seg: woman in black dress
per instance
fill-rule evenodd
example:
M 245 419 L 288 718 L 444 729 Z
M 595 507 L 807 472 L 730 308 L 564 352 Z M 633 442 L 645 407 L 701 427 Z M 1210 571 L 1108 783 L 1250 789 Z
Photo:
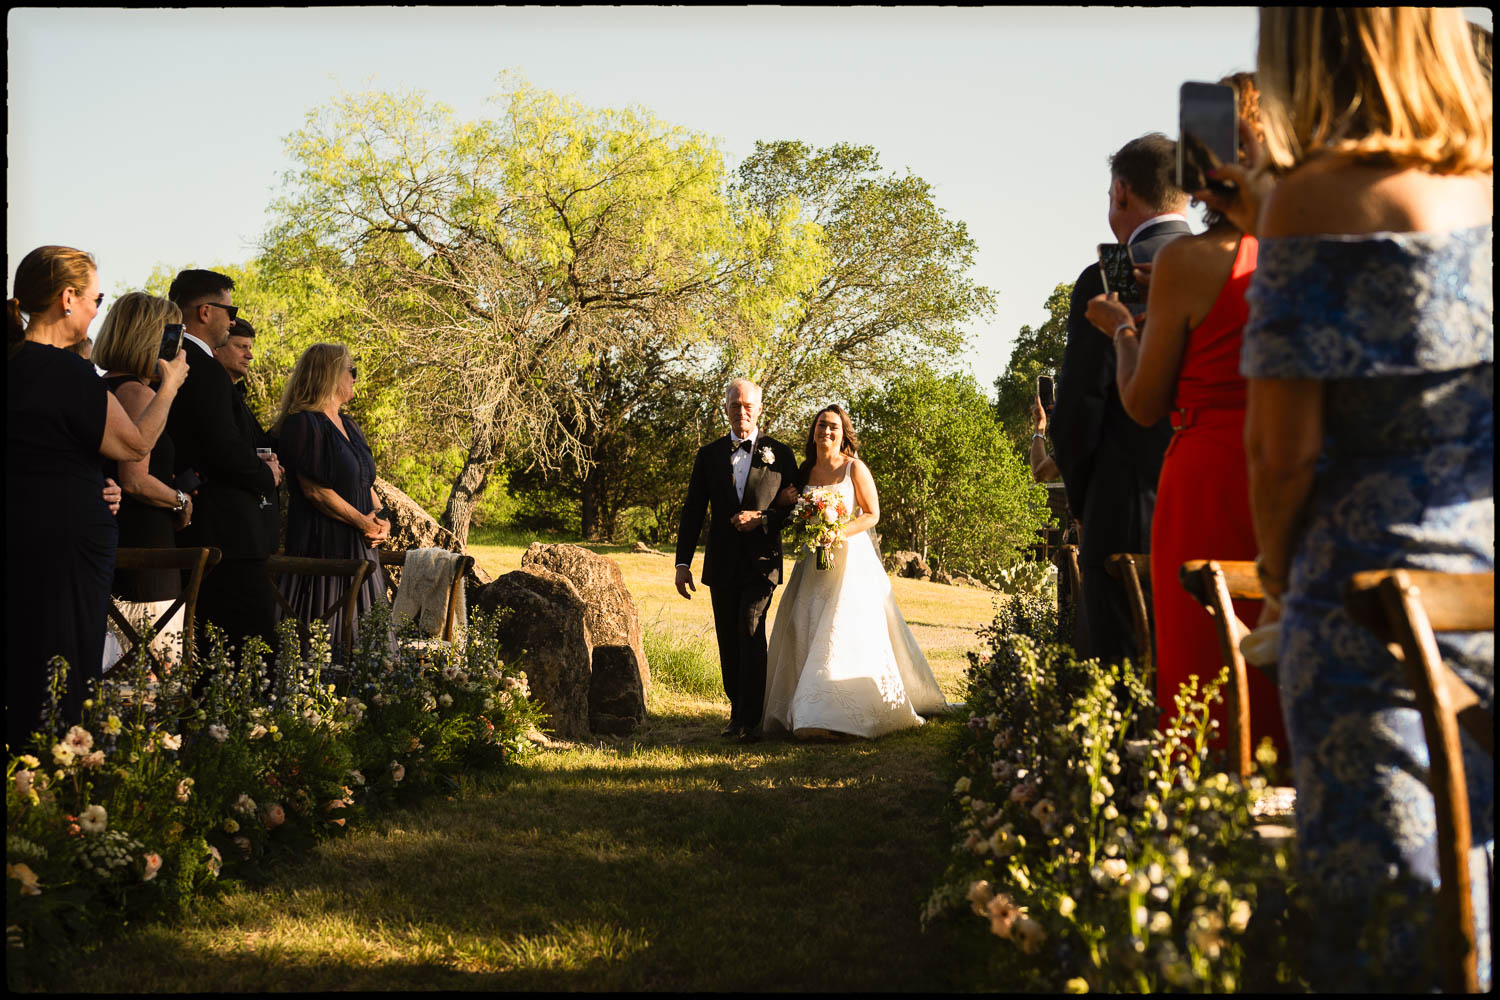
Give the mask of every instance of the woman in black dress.
M 340 559 L 363 559 L 376 563 L 359 591 L 355 613 L 363 613 L 376 601 L 385 601 L 385 583 L 374 547 L 389 536 L 389 523 L 375 515 L 382 505 L 373 487 L 376 474 L 373 457 L 359 426 L 340 409 L 353 397 L 357 370 L 346 347 L 339 344 L 313 344 L 301 355 L 286 386 L 273 433 L 278 436 L 278 455 L 295 487 L 290 489 L 285 551 L 288 556 Z M 322 614 L 346 587 L 341 578 L 291 575 L 282 578 L 280 588 L 299 618 L 310 621 Z M 341 609 L 328 620 L 330 635 L 337 638 L 343 625 Z
M 156 395 L 150 384 L 156 373 L 156 365 L 165 325 L 181 323 L 181 310 L 170 300 L 132 291 L 115 302 L 104 319 L 95 352 L 96 365 L 107 370 L 104 381 L 132 419 L 144 411 Z M 117 478 L 125 493 L 117 519 L 121 548 L 175 548 L 175 531 L 191 522 L 192 498 L 174 485 L 172 438 L 163 430 L 146 462 L 106 462 L 106 474 Z M 112 590 L 123 612 L 133 623 L 142 620 L 153 625 L 181 591 L 181 574 L 174 570 L 115 570 Z M 151 650 L 171 661 L 181 660 L 183 607 L 151 640 Z
M 64 656 L 71 668 L 62 708 L 64 721 L 78 721 L 90 681 L 101 672 L 106 615 L 118 530 L 105 490 L 101 458 L 130 461 L 145 460 L 163 429 L 170 405 L 188 372 L 185 358 L 159 363 L 163 386 L 134 423 L 87 361 L 67 349 L 85 337 L 103 299 L 93 259 L 87 253 L 68 247 L 48 246 L 29 252 L 16 269 L 14 293 L 7 303 L 6 608 L 7 740 L 12 752 L 19 752 L 40 721 L 47 688 L 47 664 L 53 656 Z

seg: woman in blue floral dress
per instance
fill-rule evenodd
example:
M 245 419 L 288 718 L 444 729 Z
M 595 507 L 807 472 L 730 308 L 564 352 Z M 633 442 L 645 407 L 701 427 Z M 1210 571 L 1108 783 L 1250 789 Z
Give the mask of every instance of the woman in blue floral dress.
M 1301 879 L 1314 919 L 1304 942 L 1315 989 L 1427 990 L 1435 987 L 1436 828 L 1423 727 L 1402 664 L 1342 610 L 1344 585 L 1356 571 L 1402 567 L 1452 572 L 1490 572 L 1494 565 L 1492 202 L 1491 94 L 1472 51 L 1461 11 L 1357 8 L 1265 8 L 1261 14 L 1259 79 L 1263 88 L 1269 170 L 1259 176 L 1226 168 L 1242 194 L 1232 204 L 1206 195 L 1255 229 L 1262 240 L 1241 369 L 1250 381 L 1246 439 L 1261 581 L 1283 622 L 1278 677 L 1293 757 Z M 1488 989 L 1493 842 L 1493 759 L 1464 738 L 1473 837 L 1471 862 L 1480 986 Z M 1493 632 L 1442 636 L 1444 658 L 1493 710 Z

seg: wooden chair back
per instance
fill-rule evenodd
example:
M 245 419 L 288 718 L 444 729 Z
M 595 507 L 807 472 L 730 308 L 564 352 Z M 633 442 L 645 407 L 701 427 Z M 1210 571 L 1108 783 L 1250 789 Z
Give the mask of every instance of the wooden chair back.
M 1239 640 L 1251 630 L 1233 611 L 1232 600 L 1263 600 L 1265 596 L 1256 575 L 1253 562 L 1205 560 L 1194 560 L 1182 563 L 1179 572 L 1180 583 L 1205 610 L 1213 620 L 1220 647 L 1221 665 L 1228 668 L 1229 678 L 1226 694 L 1226 714 L 1229 721 L 1227 739 L 1231 769 L 1244 781 L 1252 772 L 1252 755 L 1247 666 L 1239 647 Z
M 153 631 L 159 633 L 180 608 L 184 609 L 183 640 L 183 663 L 188 663 L 193 656 L 194 620 L 199 590 L 208 571 L 220 562 L 222 555 L 218 548 L 145 548 L 123 547 L 116 550 L 116 569 L 133 570 L 168 570 L 187 571 L 189 576 L 167 610 L 152 624 Z M 122 655 L 108 669 L 118 667 L 142 641 L 140 634 L 111 598 L 106 612 L 119 628 L 124 639 Z
M 329 606 L 316 614 L 318 620 L 327 621 L 342 609 L 343 615 L 339 636 L 335 639 L 346 649 L 352 648 L 353 643 L 357 602 L 359 590 L 374 565 L 371 561 L 359 559 L 327 559 L 273 555 L 267 558 L 267 572 L 279 605 L 287 616 L 299 617 L 278 586 L 278 577 L 283 574 L 348 578 L 349 585 Z M 301 621 L 300 630 L 303 643 L 308 639 L 307 621 Z
M 1151 585 L 1149 554 L 1117 553 L 1109 557 L 1106 564 L 1107 571 L 1124 585 L 1130 607 L 1136 642 L 1139 666 L 1148 689 L 1154 687 L 1154 646 L 1151 622 L 1149 589 Z
M 457 616 L 460 596 L 465 585 L 465 578 L 476 562 L 472 556 L 462 554 L 448 596 L 448 600 L 441 637 L 444 641 L 452 642 L 458 625 Z M 408 550 L 389 551 L 379 550 L 378 555 L 381 566 L 405 566 Z
M 1054 554 L 1054 560 L 1059 570 L 1059 610 L 1061 611 L 1066 602 L 1076 609 L 1081 603 L 1081 575 L 1078 558 L 1078 547 L 1074 545 L 1063 545 Z
M 1438 944 L 1443 985 L 1447 992 L 1478 992 L 1477 951 L 1469 862 L 1472 832 L 1460 732 L 1466 732 L 1493 758 L 1493 712 L 1484 709 L 1474 691 L 1441 660 L 1435 632 L 1494 630 L 1494 574 L 1448 574 L 1401 569 L 1358 573 L 1346 584 L 1345 607 L 1351 617 L 1384 640 L 1404 666 L 1415 693 L 1429 753 L 1428 781 L 1434 796 L 1439 859 Z

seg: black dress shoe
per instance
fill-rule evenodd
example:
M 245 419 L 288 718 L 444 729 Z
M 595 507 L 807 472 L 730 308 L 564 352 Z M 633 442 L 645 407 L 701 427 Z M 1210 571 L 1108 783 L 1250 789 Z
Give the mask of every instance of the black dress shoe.
M 744 744 L 760 742 L 760 736 L 751 728 L 743 728 L 739 734 L 738 741 Z
M 731 722 L 721 731 L 720 736 L 726 738 L 736 737 L 742 732 L 742 728 L 737 723 Z

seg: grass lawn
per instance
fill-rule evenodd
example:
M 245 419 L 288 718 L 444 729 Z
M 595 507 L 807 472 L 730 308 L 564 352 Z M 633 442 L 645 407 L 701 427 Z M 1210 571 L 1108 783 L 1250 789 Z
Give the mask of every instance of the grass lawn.
M 715 685 L 708 594 L 683 602 L 672 587 L 670 557 L 605 550 L 620 562 L 643 617 L 656 678 L 651 719 L 632 739 L 552 746 L 498 783 L 481 784 L 381 817 L 322 847 L 262 889 L 234 888 L 180 925 L 132 928 L 69 966 L 57 989 L 88 991 L 234 991 L 347 989 L 956 991 L 976 988 L 987 943 L 947 922 L 921 934 L 918 912 L 946 863 L 949 839 L 944 810 L 959 722 L 950 717 L 879 740 L 810 744 L 772 740 L 746 747 L 717 738 L 729 708 Z M 897 595 L 949 698 L 956 698 L 973 630 L 991 616 L 990 594 L 897 580 Z M 495 546 L 472 549 L 491 574 L 518 567 L 523 548 Z

